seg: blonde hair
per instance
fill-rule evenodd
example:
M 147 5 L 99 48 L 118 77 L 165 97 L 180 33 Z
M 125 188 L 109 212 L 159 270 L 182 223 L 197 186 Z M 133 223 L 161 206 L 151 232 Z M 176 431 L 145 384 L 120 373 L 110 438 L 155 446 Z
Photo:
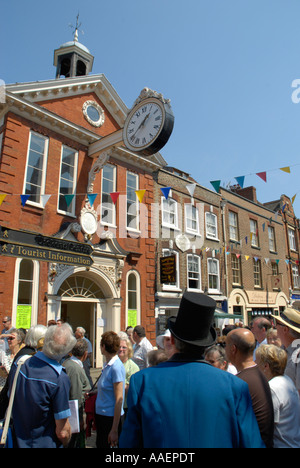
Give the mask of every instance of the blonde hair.
M 260 360 L 262 364 L 268 363 L 269 364 L 272 375 L 277 376 L 283 375 L 286 367 L 287 361 L 287 355 L 286 351 L 279 347 L 272 344 L 267 344 L 258 346 L 256 351 L 256 355 Z
M 128 352 L 128 359 L 130 359 L 133 355 L 133 349 L 132 344 L 128 336 L 125 334 L 126 336 L 123 335 L 123 333 L 121 337 L 120 335 L 120 341 L 125 341 L 127 346 Z

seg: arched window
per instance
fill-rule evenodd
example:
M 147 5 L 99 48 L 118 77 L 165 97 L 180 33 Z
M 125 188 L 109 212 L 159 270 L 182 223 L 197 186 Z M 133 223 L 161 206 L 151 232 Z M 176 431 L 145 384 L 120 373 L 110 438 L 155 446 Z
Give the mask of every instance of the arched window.
M 84 276 L 73 275 L 68 278 L 64 282 L 61 286 L 58 292 L 58 295 L 65 298 L 68 297 L 73 297 L 89 299 L 100 299 L 105 298 L 102 289 L 94 282 L 90 279 Z
M 79 60 L 78 59 L 76 66 L 76 76 L 85 76 L 87 74 L 86 71 L 86 65 L 83 61 Z
M 39 262 L 26 259 L 17 259 L 16 263 L 15 282 L 15 291 L 13 301 L 13 323 L 16 328 L 25 328 L 27 329 L 36 324 L 37 319 L 38 301 L 39 279 Z
M 140 277 L 137 272 L 132 270 L 128 273 L 127 278 L 127 326 L 136 326 L 140 321 Z

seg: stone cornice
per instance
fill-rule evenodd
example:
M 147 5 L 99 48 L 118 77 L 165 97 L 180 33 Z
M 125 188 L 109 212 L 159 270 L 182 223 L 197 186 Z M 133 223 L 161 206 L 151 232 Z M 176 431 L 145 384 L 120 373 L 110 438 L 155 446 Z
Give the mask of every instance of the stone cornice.
M 6 91 L 19 96 L 27 101 L 36 103 L 56 99 L 61 99 L 67 96 L 73 96 L 85 94 L 93 92 L 97 95 L 103 104 L 113 116 L 117 122 L 122 128 L 128 111 L 128 109 L 104 74 L 98 75 L 89 75 L 81 77 L 77 77 L 36 82 L 10 84 L 6 86 Z
M 100 139 L 98 135 L 59 116 L 39 105 L 28 101 L 7 91 L 6 94 L 6 103 L 1 105 L 0 106 L 0 115 L 1 113 L 1 106 L 4 113 L 11 111 L 20 116 L 30 120 L 63 135 L 73 139 L 82 144 L 87 146 L 90 144 Z

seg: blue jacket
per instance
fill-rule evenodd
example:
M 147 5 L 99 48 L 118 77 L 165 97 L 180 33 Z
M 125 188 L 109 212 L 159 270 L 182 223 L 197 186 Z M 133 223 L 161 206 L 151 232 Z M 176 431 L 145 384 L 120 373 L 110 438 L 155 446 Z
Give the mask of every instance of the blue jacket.
M 241 447 L 254 448 L 260 448 L 264 447 L 256 419 L 253 410 L 248 385 L 240 379 L 225 371 L 216 368 L 204 362 L 188 362 L 182 359 L 182 355 L 175 355 L 172 359 L 157 366 L 145 369 L 134 374 L 131 378 L 128 396 L 128 413 L 124 424 L 119 443 L 120 448 L 237 448 Z

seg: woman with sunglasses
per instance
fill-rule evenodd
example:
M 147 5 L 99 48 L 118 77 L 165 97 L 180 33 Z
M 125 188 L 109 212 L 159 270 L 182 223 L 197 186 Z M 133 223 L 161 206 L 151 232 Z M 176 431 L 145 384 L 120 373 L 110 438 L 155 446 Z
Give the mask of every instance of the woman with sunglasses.
M 16 355 L 24 344 L 25 335 L 22 330 L 18 329 L 12 329 L 9 334 L 6 334 L 5 337 L 8 343 L 8 351 L 1 350 L 0 357 L 1 364 L 0 369 L 0 391 L 4 387 L 6 380 L 10 370 L 11 366 Z M 3 335 L 0 335 L 0 339 L 3 339 Z

